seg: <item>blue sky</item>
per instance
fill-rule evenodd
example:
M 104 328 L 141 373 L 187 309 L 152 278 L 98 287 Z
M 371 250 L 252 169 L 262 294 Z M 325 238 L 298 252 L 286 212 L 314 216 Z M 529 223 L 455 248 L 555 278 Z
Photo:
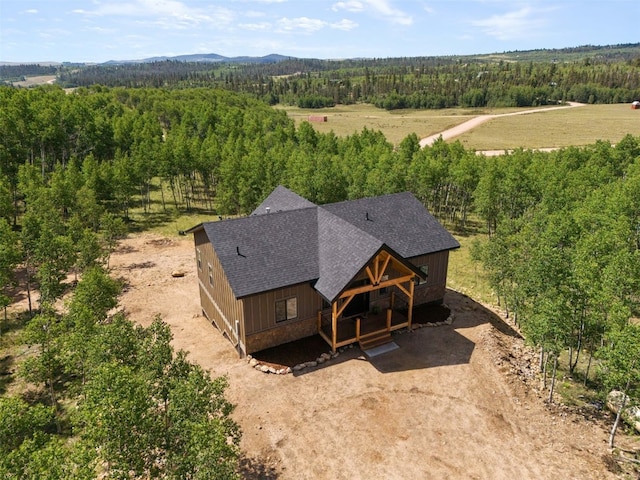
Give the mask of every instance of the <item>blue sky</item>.
M 0 0 L 0 61 L 13 62 L 63 61 L 80 62 L 95 62 L 200 53 L 215 53 L 226 56 L 261 56 L 273 53 L 296 57 L 329 59 L 363 57 L 431 56 L 488 53 L 507 51 L 640 42 L 640 0 L 505 1 L 501 0 L 328 0 L 43 0 Z

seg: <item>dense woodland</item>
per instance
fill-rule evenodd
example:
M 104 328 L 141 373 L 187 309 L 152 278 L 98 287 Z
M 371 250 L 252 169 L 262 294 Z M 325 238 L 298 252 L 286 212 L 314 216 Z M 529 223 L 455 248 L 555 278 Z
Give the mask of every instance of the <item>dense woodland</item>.
M 348 61 L 331 63 L 331 69 L 317 69 L 318 61 L 289 60 L 277 64 L 277 71 L 288 72 L 277 76 L 269 70 L 276 70 L 262 65 L 239 66 L 224 64 L 217 67 L 169 61 L 130 65 L 94 66 L 60 73 L 60 84 L 67 86 L 89 86 L 95 84 L 132 87 L 179 87 L 212 86 L 250 94 L 271 104 L 296 105 L 303 108 L 319 108 L 341 104 L 364 102 L 389 110 L 402 108 L 431 109 L 458 107 L 501 107 L 546 105 L 566 101 L 589 103 L 613 103 L 630 102 L 640 97 L 640 66 L 633 62 L 613 62 L 598 60 L 568 63 L 548 62 L 470 61 L 464 63 L 452 60 L 439 62 L 411 63 L 391 60 L 376 63 Z
M 457 143 L 438 142 L 421 150 L 416 135 L 410 135 L 395 147 L 381 133 L 367 129 L 346 137 L 317 133 L 308 122 L 297 127 L 286 115 L 249 95 L 211 88 L 136 88 L 93 86 L 67 93 L 58 86 L 29 89 L 0 87 L 0 300 L 8 306 L 16 268 L 21 264 L 27 276 L 21 288 L 40 290 L 40 300 L 22 320 L 3 319 L 8 327 L 24 321 L 23 341 L 33 347 L 18 373 L 25 381 L 42 387 L 39 398 L 0 397 L 0 472 L 7 478 L 36 478 L 45 470 L 50 478 L 92 478 L 100 471 L 107 477 L 228 478 L 237 466 L 239 432 L 228 416 L 232 407 L 224 399 L 224 379 L 213 379 L 169 347 L 170 331 L 159 319 L 149 329 L 137 328 L 122 315 L 107 317 L 121 287 L 107 276 L 109 254 L 119 237 L 134 224 L 130 211 L 205 211 L 213 215 L 247 215 L 277 184 L 283 184 L 316 204 L 410 190 L 445 224 L 458 233 L 483 231 L 488 237 L 473 248 L 502 304 L 524 332 L 529 343 L 540 350 L 540 366 L 549 382 L 551 402 L 558 359 L 565 358 L 570 373 L 582 358 L 589 361 L 584 383 L 603 393 L 615 387 L 628 393 L 632 402 L 640 400 L 640 200 L 640 137 L 627 136 L 615 146 L 605 142 L 546 153 L 520 150 L 501 157 L 481 157 Z M 69 286 L 63 281 L 71 271 L 80 277 L 64 314 L 53 307 Z M 575 75 L 595 75 L 617 69 L 585 67 Z M 622 63 L 618 68 L 631 79 L 639 67 Z
M 101 85 L 113 87 L 157 87 L 172 88 L 215 87 L 249 94 L 270 104 L 296 105 L 303 108 L 319 108 L 341 104 L 364 102 L 386 109 L 435 109 L 455 107 L 519 107 L 544 105 L 570 101 L 585 103 L 622 103 L 640 99 L 640 44 L 601 47 L 587 46 L 570 49 L 542 50 L 471 56 L 330 60 L 290 58 L 270 63 L 233 62 L 196 63 L 173 60 L 136 63 L 88 65 L 63 65 L 58 70 L 58 84 L 67 87 Z M 27 66 L 4 66 L 0 72 L 0 78 L 15 78 L 23 74 Z

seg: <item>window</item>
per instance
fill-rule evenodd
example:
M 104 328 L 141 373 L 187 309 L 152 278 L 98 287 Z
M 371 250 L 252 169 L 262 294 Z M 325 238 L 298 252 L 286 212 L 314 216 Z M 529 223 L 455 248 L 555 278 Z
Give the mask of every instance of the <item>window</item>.
M 276 312 L 276 322 L 281 322 L 287 320 L 295 319 L 297 316 L 297 297 L 293 297 L 291 298 L 285 299 L 277 301 L 275 306 Z
M 208 264 L 208 274 L 209 284 L 212 288 L 214 284 L 213 277 L 213 272 L 212 265 L 210 264 Z
M 428 265 L 424 265 L 419 267 L 419 269 L 423 272 L 425 279 L 420 278 L 419 283 L 417 284 L 421 285 L 426 283 L 428 278 Z
M 202 255 L 200 249 L 197 249 L 197 266 L 199 271 L 202 271 Z

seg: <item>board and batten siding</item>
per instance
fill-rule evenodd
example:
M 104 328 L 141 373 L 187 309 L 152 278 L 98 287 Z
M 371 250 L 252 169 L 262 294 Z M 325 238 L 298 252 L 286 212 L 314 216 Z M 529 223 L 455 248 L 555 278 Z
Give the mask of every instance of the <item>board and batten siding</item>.
M 408 260 L 417 267 L 428 266 L 428 274 L 426 282 L 420 284 L 415 287 L 414 296 L 414 305 L 417 305 L 434 302 L 442 302 L 446 288 L 449 251 L 445 251 L 437 252 L 432 254 L 414 257 Z
M 213 247 L 204 230 L 197 230 L 194 234 L 198 278 L 202 309 L 207 318 L 215 324 L 217 328 L 227 335 L 234 345 L 240 344 L 240 348 L 244 351 L 245 340 L 244 327 L 244 312 L 241 300 L 236 299 Z M 209 267 L 211 269 L 212 285 L 209 278 Z M 239 332 L 236 332 L 236 320 L 238 325 Z
M 258 294 L 243 298 L 247 354 L 263 349 L 309 336 L 317 333 L 317 315 L 322 306 L 322 299 L 309 283 L 303 283 Z M 276 301 L 285 300 L 290 298 L 296 298 L 297 306 L 297 318 L 276 322 Z

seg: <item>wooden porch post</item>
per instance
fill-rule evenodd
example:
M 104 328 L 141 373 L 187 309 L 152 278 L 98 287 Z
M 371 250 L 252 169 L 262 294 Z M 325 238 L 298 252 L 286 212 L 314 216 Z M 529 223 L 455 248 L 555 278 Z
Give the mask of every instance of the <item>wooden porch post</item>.
M 337 335 L 337 316 L 338 318 L 337 309 L 337 301 L 332 302 L 332 353 L 336 353 Z
M 321 330 L 322 324 L 322 310 L 318 310 L 317 319 L 317 328 L 318 334 Z
M 413 308 L 414 290 L 415 284 L 413 280 L 413 278 L 409 283 L 409 300 L 407 318 L 408 323 L 407 327 L 408 331 L 411 331 L 412 327 L 412 318 Z

